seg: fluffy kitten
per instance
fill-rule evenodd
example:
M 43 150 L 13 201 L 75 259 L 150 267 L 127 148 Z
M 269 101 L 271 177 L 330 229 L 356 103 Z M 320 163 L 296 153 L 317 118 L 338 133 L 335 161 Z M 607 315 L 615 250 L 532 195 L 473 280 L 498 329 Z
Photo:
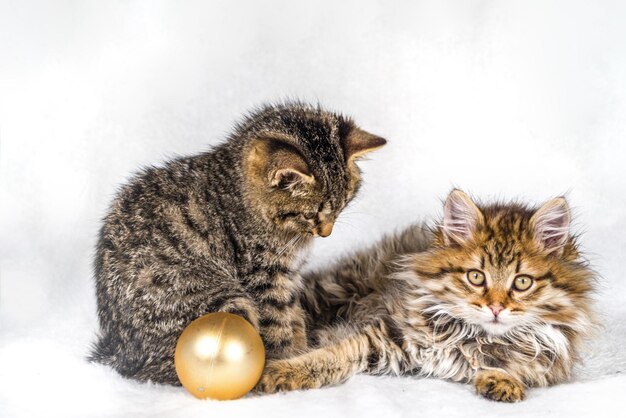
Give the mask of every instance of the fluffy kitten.
M 338 215 L 356 193 L 360 183 L 360 173 L 354 162 L 358 157 L 385 144 L 385 140 L 361 130 L 348 118 L 300 103 L 263 107 L 239 124 L 227 141 L 208 152 L 171 161 L 162 166 L 147 168 L 121 188 L 104 221 L 97 247 L 95 270 L 98 309 L 101 331 L 91 359 L 114 367 L 122 375 L 142 381 L 179 384 L 173 360 L 176 341 L 184 327 L 204 313 L 219 311 L 240 314 L 259 329 L 269 358 L 278 358 L 302 352 L 307 344 L 304 316 L 299 301 L 302 285 L 297 254 L 308 246 L 313 236 L 328 236 Z
M 304 303 L 316 324 L 324 326 L 315 333 L 319 348 L 294 358 L 269 362 L 257 390 L 267 392 L 311 388 L 338 383 L 357 373 L 433 376 L 474 384 L 478 393 L 490 399 L 509 402 L 522 400 L 527 387 L 552 385 L 569 379 L 583 340 L 594 325 L 591 303 L 594 275 L 580 256 L 574 239 L 569 233 L 570 211 L 564 198 L 555 198 L 534 211 L 518 204 L 478 206 L 463 192 L 455 190 L 446 199 L 443 224 L 434 232 L 417 225 L 394 237 L 386 238 L 375 247 L 342 261 L 331 269 L 309 275 Z

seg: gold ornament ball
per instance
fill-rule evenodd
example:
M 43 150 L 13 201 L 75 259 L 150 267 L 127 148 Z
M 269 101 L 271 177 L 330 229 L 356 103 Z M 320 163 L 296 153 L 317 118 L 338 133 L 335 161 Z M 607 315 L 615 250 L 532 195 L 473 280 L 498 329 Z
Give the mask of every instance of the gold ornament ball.
M 263 371 L 265 360 L 265 351 L 261 337 L 251 324 L 241 317 L 233 314 L 219 312 L 204 315 L 188 325 L 178 339 L 175 352 L 175 368 L 182 385 L 197 398 L 208 398 L 220 400 L 236 399 L 246 394 L 257 384 Z

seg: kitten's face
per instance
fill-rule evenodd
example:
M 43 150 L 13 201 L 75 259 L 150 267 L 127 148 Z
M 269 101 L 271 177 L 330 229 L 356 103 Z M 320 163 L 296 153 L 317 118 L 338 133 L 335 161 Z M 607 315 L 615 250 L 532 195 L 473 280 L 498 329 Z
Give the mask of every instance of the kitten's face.
M 251 204 L 278 230 L 292 233 L 326 237 L 332 232 L 334 223 L 341 212 L 357 193 L 360 183 L 360 173 L 355 163 L 358 157 L 385 144 L 385 140 L 361 130 L 346 118 L 319 109 L 296 104 L 269 108 L 252 117 L 254 124 L 249 135 L 251 139 L 245 151 L 247 189 Z
M 576 262 L 578 256 L 573 239 L 569 235 L 569 210 L 563 198 L 554 199 L 535 212 L 517 205 L 495 206 L 480 209 L 462 192 L 454 191 L 448 199 L 444 213 L 444 223 L 438 237 L 438 248 L 423 255 L 416 268 L 424 284 L 432 293 L 435 307 L 432 312 L 439 311 L 482 328 L 488 334 L 501 335 L 523 327 L 527 329 L 539 325 L 576 326 L 580 311 L 588 305 L 587 298 L 591 290 L 591 273 L 582 263 Z

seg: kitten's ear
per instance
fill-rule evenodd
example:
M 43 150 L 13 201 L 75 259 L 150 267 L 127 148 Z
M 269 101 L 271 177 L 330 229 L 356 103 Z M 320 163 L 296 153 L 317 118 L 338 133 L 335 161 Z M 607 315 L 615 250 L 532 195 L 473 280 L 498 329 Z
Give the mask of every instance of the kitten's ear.
M 461 245 L 469 241 L 477 226 L 484 222 L 484 217 L 481 211 L 467 194 L 460 190 L 454 189 L 448 196 L 444 205 L 444 216 L 442 229 L 444 242 L 447 246 L 455 244 Z
M 288 165 L 284 168 L 280 168 L 270 171 L 268 178 L 271 186 L 294 192 L 302 186 L 314 183 L 314 178 L 304 170 L 296 167 Z
M 535 238 L 543 250 L 549 253 L 555 253 L 560 254 L 569 237 L 571 216 L 568 203 L 564 197 L 558 197 L 547 202 L 537 210 L 530 220 L 530 224 L 533 229 Z
M 295 146 L 280 138 L 265 137 L 254 139 L 251 144 L 251 148 L 248 155 L 248 163 L 252 173 L 257 177 L 262 179 L 272 187 L 284 190 L 288 190 L 294 194 L 302 192 L 305 187 L 314 183 L 315 179 L 311 172 L 307 163 Z
M 340 135 L 346 159 L 346 161 L 352 161 L 383 146 L 388 142 L 383 138 L 365 131 L 357 127 L 352 124 L 344 123 L 340 130 Z

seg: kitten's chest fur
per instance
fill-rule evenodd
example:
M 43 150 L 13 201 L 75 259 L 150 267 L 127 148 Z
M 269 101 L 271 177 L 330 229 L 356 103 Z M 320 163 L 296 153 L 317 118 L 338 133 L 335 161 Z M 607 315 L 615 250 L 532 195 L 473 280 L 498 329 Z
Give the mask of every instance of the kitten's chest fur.
M 550 325 L 543 325 L 504 336 L 487 336 L 477 327 L 458 320 L 442 317 L 435 319 L 424 313 L 426 307 L 418 308 L 415 303 L 398 316 L 404 339 L 402 348 L 406 355 L 407 368 L 413 370 L 417 374 L 425 376 L 435 376 L 456 381 L 471 381 L 478 370 L 507 370 L 519 376 L 532 376 L 536 380 L 546 380 L 545 374 L 556 366 L 565 373 L 570 369 L 571 358 L 569 341 L 561 331 Z
M 310 246 L 307 238 L 297 237 L 286 240 L 280 240 L 264 237 L 243 241 L 239 246 L 242 251 L 237 254 L 235 263 L 239 275 L 242 279 L 244 285 L 253 296 L 265 293 L 266 290 L 272 290 L 275 298 L 282 300 L 290 297 L 295 293 L 299 292 L 302 286 L 302 279 L 298 272 L 304 262 Z

